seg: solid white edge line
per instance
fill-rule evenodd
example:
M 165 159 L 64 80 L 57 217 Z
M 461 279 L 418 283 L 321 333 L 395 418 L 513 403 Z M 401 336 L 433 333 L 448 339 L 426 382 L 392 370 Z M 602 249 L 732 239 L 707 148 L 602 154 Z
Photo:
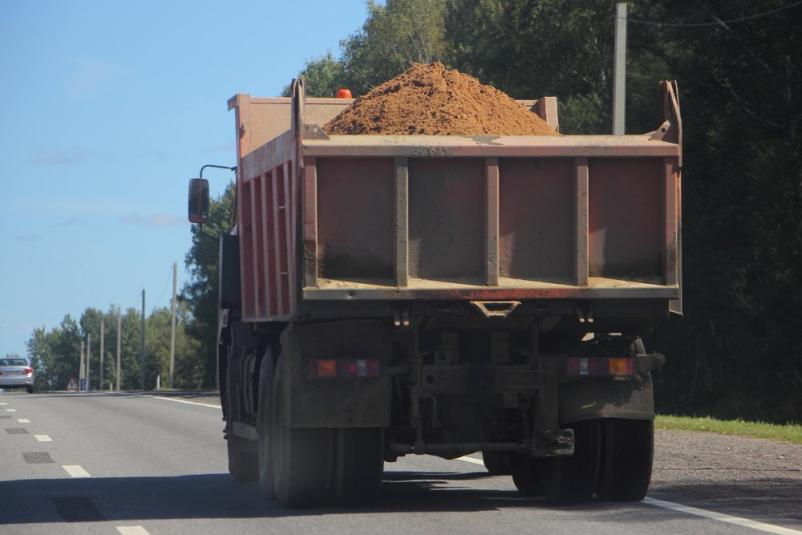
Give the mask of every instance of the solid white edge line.
M 79 465 L 62 465 L 63 469 L 73 478 L 86 478 L 92 476 L 88 472 Z
M 28 424 L 32 422 L 29 419 L 25 418 L 20 418 L 22 419 L 17 419 L 18 424 L 19 423 L 23 423 Z
M 120 535 L 150 535 L 146 529 L 141 526 L 117 526 L 116 528 Z
M 749 528 L 763 532 L 781 535 L 802 535 L 802 531 L 775 525 L 717 512 L 684 505 L 677 503 L 647 497 L 643 499 L 643 503 L 654 506 L 674 511 L 718 521 Z
M 210 404 L 191 401 L 163 396 L 151 395 L 150 398 L 165 400 L 174 402 L 187 404 L 207 407 L 212 408 L 221 409 L 221 405 Z
M 753 529 L 764 532 L 779 535 L 802 535 L 802 531 L 790 528 L 783 527 L 726 514 L 684 505 L 678 503 L 647 497 L 642 500 L 642 503 L 682 513 L 696 516 Z M 458 460 L 480 465 L 484 465 L 483 460 L 468 456 L 461 456 Z
M 463 456 L 458 458 L 458 460 L 459 460 L 479 465 L 484 466 L 484 464 L 483 460 L 475 458 L 468 456 Z
M 34 435 L 37 441 L 42 442 L 53 442 L 53 439 L 48 435 Z

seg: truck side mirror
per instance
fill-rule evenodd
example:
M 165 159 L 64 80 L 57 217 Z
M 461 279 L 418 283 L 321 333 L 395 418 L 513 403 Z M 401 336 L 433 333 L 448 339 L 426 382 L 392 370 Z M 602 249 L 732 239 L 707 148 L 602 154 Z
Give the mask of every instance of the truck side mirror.
M 208 180 L 201 178 L 192 178 L 189 182 L 188 218 L 191 223 L 196 223 L 203 224 L 208 220 L 209 212 L 209 191 Z

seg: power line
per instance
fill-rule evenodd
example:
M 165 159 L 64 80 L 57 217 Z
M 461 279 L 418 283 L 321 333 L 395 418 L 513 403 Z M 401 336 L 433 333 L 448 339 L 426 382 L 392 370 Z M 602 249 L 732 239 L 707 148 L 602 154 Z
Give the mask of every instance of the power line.
M 719 26 L 723 24 L 727 24 L 746 21 L 755 19 L 771 15 L 802 5 L 802 0 L 800 0 L 791 4 L 768 11 L 747 16 L 724 20 L 717 20 L 713 22 L 675 23 L 669 23 L 643 20 L 627 18 L 628 23 L 632 23 L 662 27 L 682 28 L 703 27 Z

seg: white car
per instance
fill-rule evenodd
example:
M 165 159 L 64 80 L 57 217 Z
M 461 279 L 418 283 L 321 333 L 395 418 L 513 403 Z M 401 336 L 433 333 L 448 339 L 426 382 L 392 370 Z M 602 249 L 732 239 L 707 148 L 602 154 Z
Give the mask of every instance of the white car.
M 0 358 L 0 388 L 6 389 L 15 388 L 26 388 L 29 394 L 34 392 L 34 377 L 33 370 L 24 358 Z

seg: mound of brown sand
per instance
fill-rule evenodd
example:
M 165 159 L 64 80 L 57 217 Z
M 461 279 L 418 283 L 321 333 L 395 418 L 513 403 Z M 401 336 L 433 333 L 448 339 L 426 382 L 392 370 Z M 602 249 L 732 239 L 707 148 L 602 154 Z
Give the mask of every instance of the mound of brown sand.
M 559 135 L 546 122 L 504 93 L 490 86 L 482 84 L 475 78 L 457 71 L 447 69 L 440 63 L 415 64 L 405 72 L 382 84 L 363 96 L 325 125 L 324 130 L 329 134 L 338 135 L 380 134 L 387 135 Z

